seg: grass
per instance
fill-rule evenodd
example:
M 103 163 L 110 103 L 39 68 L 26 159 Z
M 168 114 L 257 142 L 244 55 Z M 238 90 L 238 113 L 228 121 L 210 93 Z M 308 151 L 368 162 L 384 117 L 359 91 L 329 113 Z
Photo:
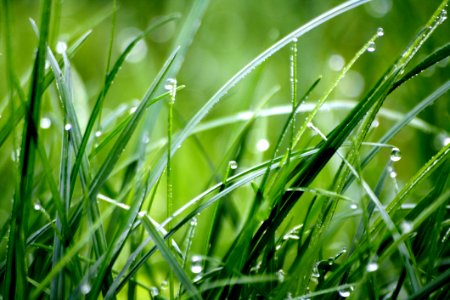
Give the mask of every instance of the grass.
M 184 14 L 167 14 L 154 20 L 146 29 L 129 40 L 118 53 L 114 50 L 122 7 L 115 1 L 95 17 L 86 30 L 72 32 L 66 45 L 58 42 L 65 19 L 63 1 L 41 0 L 39 22 L 29 25 L 37 37 L 33 59 L 23 74 L 17 64 L 20 49 L 16 49 L 14 19 L 22 17 L 8 0 L 1 1 L 2 56 L 0 64 L 6 75 L 1 94 L 0 145 L 3 158 L 0 163 L 5 191 L 1 197 L 2 209 L 0 260 L 1 296 L 5 299 L 117 299 L 188 299 L 405 299 L 448 299 L 448 265 L 450 144 L 447 112 L 437 109 L 435 118 L 422 118 L 431 107 L 448 107 L 448 61 L 450 54 L 448 36 L 439 34 L 446 20 L 447 0 L 435 3 L 424 24 L 415 23 L 416 32 L 400 50 L 369 57 L 383 39 L 391 39 L 388 27 L 358 34 L 359 47 L 335 74 L 314 75 L 309 85 L 303 66 L 302 38 L 338 18 L 342 23 L 369 0 L 344 1 L 274 42 L 232 76 L 200 107 L 185 113 L 182 102 L 196 83 L 177 79 L 186 75 L 183 70 L 203 61 L 192 61 L 189 52 L 195 50 L 200 21 L 208 18 L 210 1 L 195 0 Z M 147 40 L 177 23 L 178 34 L 150 78 L 138 72 L 127 82 L 128 59 Z M 363 95 L 350 100 L 333 99 L 355 68 L 365 61 L 386 66 Z M 105 68 L 99 81 L 83 81 L 76 70 L 89 41 L 104 49 Z M 132 92 L 135 82 L 144 82 L 145 91 L 137 103 L 114 103 L 118 84 Z M 438 138 L 436 147 L 420 156 L 409 149 L 421 146 L 420 134 L 405 143 L 395 137 L 410 136 L 412 132 Z M 288 79 L 269 77 L 271 63 L 277 64 L 279 56 L 288 63 Z M 87 84 L 95 87 L 89 106 L 80 109 L 81 95 Z M 92 37 L 106 23 L 108 44 L 104 47 Z M 433 76 L 433 85 L 420 75 L 432 72 L 440 64 L 447 73 Z M 388 104 L 403 96 L 410 100 L 406 108 Z M 238 98 L 235 106 L 227 104 L 234 97 Z M 283 103 L 273 104 L 282 93 Z

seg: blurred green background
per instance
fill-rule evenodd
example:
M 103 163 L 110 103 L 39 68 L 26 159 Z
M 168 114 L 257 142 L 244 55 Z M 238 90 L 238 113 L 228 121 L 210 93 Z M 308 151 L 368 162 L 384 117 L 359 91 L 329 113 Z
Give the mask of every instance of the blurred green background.
M 187 86 L 177 94 L 175 130 L 179 129 L 229 78 L 260 53 L 290 32 L 343 1 L 321 0 L 249 1 L 231 0 L 225 1 L 211 0 L 199 30 L 193 41 L 177 78 L 178 83 Z M 381 26 L 385 35 L 377 40 L 375 53 L 365 53 L 329 99 L 359 100 L 397 57 L 432 14 L 441 1 L 410 0 L 406 1 L 375 0 L 326 23 L 301 37 L 298 42 L 298 63 L 299 95 L 303 94 L 317 77 L 324 77 L 308 101 L 314 101 L 322 95 L 336 78 L 343 62 L 348 62 Z M 117 22 L 113 51 L 113 59 L 117 57 L 131 39 L 159 18 L 172 14 L 178 15 L 179 19 L 169 23 L 150 35 L 138 45 L 121 71 L 106 99 L 103 114 L 105 122 L 109 114 L 121 108 L 126 109 L 143 96 L 174 44 L 192 1 L 154 1 L 133 0 L 118 1 Z M 70 41 L 90 29 L 94 31 L 71 61 L 74 73 L 75 97 L 80 119 L 85 123 L 104 80 L 111 27 L 112 1 L 64 0 L 60 9 L 61 23 L 52 38 L 53 48 L 60 41 Z M 271 89 L 278 86 L 279 90 L 266 106 L 289 104 L 290 99 L 289 66 L 289 47 L 272 57 L 231 91 L 207 116 L 207 121 L 241 111 L 256 108 Z M 420 116 L 438 130 L 432 134 L 410 128 L 404 130 L 391 142 L 402 150 L 403 159 L 396 165 L 400 186 L 403 180 L 407 180 L 441 147 L 440 138 L 450 131 L 450 102 L 447 94 Z M 177 207 L 205 189 L 211 174 L 207 161 L 190 138 L 174 158 L 174 190 Z M 29 18 L 39 21 L 39 1 L 11 1 L 13 12 L 13 57 L 16 74 L 25 82 L 30 73 L 37 40 L 30 24 Z M 388 98 L 384 107 L 405 113 L 449 78 L 449 65 L 447 60 L 403 86 Z M 0 188 L 2 192 L 0 214 L 2 221 L 9 214 L 14 185 L 15 165 L 11 158 L 14 147 L 11 137 L 1 149 L 0 168 Z M 238 124 L 201 133 L 198 137 L 213 164 L 218 166 Z M 273 143 L 277 137 L 286 116 L 275 116 L 257 122 L 258 134 Z M 421 51 L 416 62 L 448 41 L 450 25 L 448 21 L 440 26 Z M 60 112 L 51 91 L 44 100 L 41 116 L 52 120 L 52 126 L 45 130 L 56 131 Z M 320 129 L 327 134 L 348 111 L 329 111 L 321 113 L 315 122 Z M 150 138 L 150 144 L 166 136 L 166 113 L 163 107 Z M 8 91 L 5 80 L 0 79 L 1 125 L 7 122 Z M 60 155 L 58 136 L 43 133 L 50 157 Z M 243 161 L 243 166 L 249 166 L 259 161 L 273 149 L 264 153 L 252 152 Z M 379 118 L 380 125 L 374 133 L 372 140 L 376 140 L 394 121 Z M 371 170 L 384 166 L 389 156 L 388 149 L 375 160 Z M 165 205 L 155 206 L 155 218 L 160 221 L 164 218 Z M 5 78 L 5 55 L 0 55 L 1 78 Z M 110 190 L 117 190 L 121 180 L 118 175 L 117 182 L 110 182 Z M 4 30 L 1 45 L 3 53 Z M 15 134 L 20 137 L 20 129 Z

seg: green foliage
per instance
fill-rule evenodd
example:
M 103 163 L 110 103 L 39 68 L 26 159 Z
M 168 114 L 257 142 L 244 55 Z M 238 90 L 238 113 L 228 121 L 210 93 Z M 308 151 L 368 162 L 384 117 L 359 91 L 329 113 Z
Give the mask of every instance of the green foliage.
M 42 0 L 40 8 L 32 6 L 31 25 L 23 23 L 25 1 L 1 0 L 1 69 L 6 80 L 0 84 L 0 168 L 2 176 L 0 266 L 1 296 L 6 299 L 116 299 L 313 299 L 399 299 L 448 298 L 450 167 L 449 89 L 448 64 L 450 53 L 447 16 L 447 0 L 438 3 L 348 0 L 333 8 L 322 2 L 299 1 L 303 9 L 292 9 L 293 3 L 230 1 L 231 9 L 219 1 L 195 0 L 190 4 L 154 1 L 92 4 L 82 1 Z M 277 13 L 284 14 L 282 32 L 295 29 L 280 39 L 275 28 L 267 41 L 258 40 Z M 234 22 L 222 24 L 226 18 L 248 24 L 231 34 L 220 30 L 237 28 Z M 37 37 L 32 44 L 21 39 L 16 27 Z M 400 18 L 406 6 L 417 19 Z M 325 35 L 315 41 L 315 31 Z M 255 48 L 262 53 L 248 56 Z M 132 26 L 145 28 L 141 33 Z

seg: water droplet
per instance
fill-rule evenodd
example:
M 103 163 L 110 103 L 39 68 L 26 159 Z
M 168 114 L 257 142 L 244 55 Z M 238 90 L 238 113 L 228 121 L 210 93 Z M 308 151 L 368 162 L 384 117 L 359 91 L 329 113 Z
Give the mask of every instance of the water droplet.
M 339 295 L 344 298 L 348 298 L 351 294 L 354 289 L 352 286 L 347 287 L 343 288 L 338 291 Z
M 343 57 L 341 55 L 337 54 L 334 54 L 330 56 L 328 60 L 328 65 L 331 70 L 336 71 L 340 71 L 345 65 L 345 61 Z
M 165 89 L 170 92 L 173 92 L 174 88 L 175 89 L 177 85 L 177 80 L 174 78 L 168 78 L 166 81 L 165 85 L 164 86 Z
M 328 258 L 327 262 L 329 266 L 332 266 L 334 263 L 334 258 L 330 258 L 332 257 Z
M 256 147 L 257 151 L 262 152 L 264 152 L 268 150 L 270 146 L 270 144 L 268 140 L 264 138 L 261 139 L 256 142 Z
M 150 293 L 152 297 L 157 297 L 159 295 L 159 291 L 157 287 L 150 287 Z
M 40 126 L 42 129 L 46 129 L 50 128 L 52 123 L 50 118 L 46 117 L 42 117 L 44 118 L 41 118 L 40 122 Z
M 367 50 L 369 52 L 374 52 L 376 50 L 376 46 L 375 42 L 371 41 L 373 42 L 370 42 L 368 47 Z
M 372 128 L 378 128 L 380 124 L 378 120 L 376 119 L 374 119 L 371 125 Z
M 168 285 L 168 284 L 167 280 L 164 280 L 161 284 L 161 286 L 160 284 L 161 289 L 167 289 Z
M 143 135 L 142 139 L 142 143 L 147 144 L 150 142 L 150 139 L 148 135 Z
M 102 134 L 103 133 L 99 130 L 95 132 L 95 136 L 98 137 L 100 137 Z
M 391 167 L 388 169 L 389 175 L 391 178 L 395 178 L 397 177 L 397 173 L 394 168 Z
M 276 274 L 277 278 L 279 282 L 283 282 L 285 279 L 285 274 L 283 270 L 281 269 L 277 271 Z
M 401 158 L 401 153 L 399 148 L 394 147 L 391 152 L 390 159 L 392 162 L 396 162 L 400 160 Z
M 67 43 L 63 41 L 58 41 L 56 45 L 56 52 L 60 54 L 62 54 L 66 52 L 67 50 Z
M 233 160 L 229 162 L 229 168 L 233 170 L 237 169 L 238 167 L 238 165 L 236 161 Z
M 318 267 L 320 262 L 317 262 L 314 266 L 312 272 L 312 277 L 319 278 L 321 276 L 319 270 L 319 268 Z
M 42 207 L 39 202 L 35 202 L 33 207 L 36 211 L 40 211 L 42 208 Z
M 203 270 L 203 268 L 202 257 L 197 255 L 193 255 L 191 259 L 191 272 L 195 274 L 198 274 L 202 272 Z
M 141 211 L 139 212 L 138 213 L 138 217 L 142 218 L 145 217 L 146 213 L 145 211 Z
M 413 226 L 410 222 L 406 221 L 403 221 L 400 225 L 400 226 L 402 233 L 406 234 L 411 232 L 413 228 Z
M 444 146 L 448 146 L 446 145 L 450 144 L 450 137 L 448 136 L 442 136 L 442 145 Z
M 91 285 L 87 282 L 83 283 L 80 287 L 80 290 L 83 295 L 87 295 L 90 291 L 91 289 Z
M 198 222 L 197 218 L 195 217 L 193 217 L 190 222 L 190 225 L 193 226 L 197 226 Z
M 366 267 L 367 272 L 373 272 L 377 271 L 379 267 L 377 263 L 375 262 L 370 262 Z
M 296 37 L 295 36 L 292 40 L 293 43 L 297 43 L 298 42 L 298 38 Z
M 130 108 L 129 113 L 130 114 L 132 114 L 136 112 L 137 108 L 138 107 L 134 106 Z
M 384 35 L 384 29 L 380 27 L 380 28 L 377 29 L 377 36 L 380 37 Z
M 357 204 L 351 204 L 350 207 L 350 209 L 354 210 L 358 209 L 358 208 Z
M 66 131 L 70 131 L 72 128 L 72 124 L 68 123 L 66 124 L 65 124 L 64 128 Z
M 442 24 L 447 18 L 447 11 L 444 9 L 443 9 L 440 14 L 439 17 L 439 24 Z

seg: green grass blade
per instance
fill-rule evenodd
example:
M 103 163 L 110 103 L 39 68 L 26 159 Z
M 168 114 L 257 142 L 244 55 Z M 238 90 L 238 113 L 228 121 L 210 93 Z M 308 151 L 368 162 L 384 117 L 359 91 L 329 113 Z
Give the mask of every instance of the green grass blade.
M 192 283 L 184 271 L 182 267 L 173 255 L 163 239 L 158 232 L 148 217 L 144 216 L 142 220 L 143 225 L 150 236 L 160 251 L 162 255 L 182 284 L 186 289 L 189 294 L 189 296 L 195 299 L 202 299 L 198 291 Z
M 9 240 L 8 245 L 7 261 L 4 285 L 4 297 L 9 298 L 17 298 L 21 299 L 25 298 L 27 281 L 26 278 L 26 265 L 25 254 L 27 227 L 25 223 L 31 203 L 33 185 L 34 169 L 36 152 L 37 130 L 37 125 L 39 121 L 41 97 L 44 90 L 42 85 L 44 76 L 46 45 L 49 31 L 50 13 L 51 2 L 48 0 L 42 3 L 41 24 L 38 49 L 35 60 L 33 69 L 32 82 L 28 101 L 26 105 L 26 119 L 22 139 L 22 144 L 20 158 L 21 178 L 19 190 L 14 199 Z

